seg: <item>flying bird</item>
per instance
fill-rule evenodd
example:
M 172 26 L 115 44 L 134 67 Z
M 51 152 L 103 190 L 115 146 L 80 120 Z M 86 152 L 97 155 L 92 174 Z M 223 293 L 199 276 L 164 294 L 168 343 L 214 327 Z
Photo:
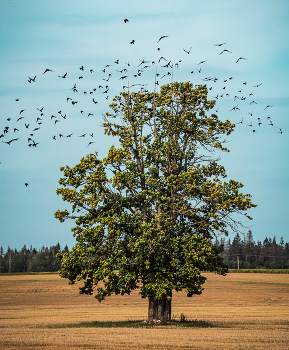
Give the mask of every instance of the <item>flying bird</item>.
M 65 75 L 59 76 L 58 77 L 64 78 L 62 79 L 66 78 L 68 73 L 63 74 Z
M 35 82 L 36 76 L 33 77 L 35 78 L 32 78 L 28 77 L 28 82 L 31 83 L 32 81 Z
M 268 105 L 263 109 L 265 110 L 270 107 L 273 107 L 273 105 Z
M 241 59 L 246 60 L 248 59 L 241 57 L 239 57 L 236 62 L 237 64 Z
M 42 74 L 42 75 L 48 72 L 54 72 L 50 69 L 46 69 Z
M 28 187 L 30 185 L 27 183 L 25 183 L 25 187 Z
M 161 40 L 169 36 L 161 36 L 157 42 L 157 43 Z
M 197 64 L 197 65 L 207 62 L 207 60 L 203 61 L 202 61 Z
M 128 19 L 124 19 L 124 23 L 126 23 L 130 21 Z
M 232 53 L 232 52 L 226 49 L 224 49 L 219 55 L 223 54 L 225 52 Z
M 190 52 L 192 48 L 192 47 L 188 50 L 190 51 L 186 51 L 183 47 L 183 49 L 187 54 L 190 54 Z
M 215 46 L 221 46 L 226 44 L 227 42 L 219 44 L 212 44 Z

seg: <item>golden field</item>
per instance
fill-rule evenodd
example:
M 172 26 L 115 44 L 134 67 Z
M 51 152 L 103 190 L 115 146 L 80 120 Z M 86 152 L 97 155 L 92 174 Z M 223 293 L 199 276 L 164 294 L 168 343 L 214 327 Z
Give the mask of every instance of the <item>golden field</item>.
M 72 286 L 56 274 L 34 275 L 0 276 L 0 349 L 150 349 L 289 349 L 289 275 L 244 273 L 231 273 L 224 277 L 206 272 L 207 281 L 202 295 L 187 298 L 185 292 L 173 294 L 172 307 L 172 314 L 176 320 L 183 314 L 189 319 L 208 322 L 214 328 L 181 327 L 173 325 L 167 326 L 162 325 L 151 328 L 57 328 L 58 325 L 97 321 L 143 320 L 147 317 L 148 300 L 140 298 L 137 290 L 129 296 L 113 296 L 99 304 L 93 296 L 79 295 L 77 285 Z

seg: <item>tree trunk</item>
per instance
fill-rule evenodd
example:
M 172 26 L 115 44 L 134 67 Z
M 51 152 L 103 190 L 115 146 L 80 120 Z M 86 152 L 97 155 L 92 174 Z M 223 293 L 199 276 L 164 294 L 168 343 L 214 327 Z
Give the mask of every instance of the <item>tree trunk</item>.
M 171 319 L 171 300 L 164 299 L 162 300 L 157 300 L 149 299 L 148 316 L 148 321 L 151 322 L 154 320 L 158 320 L 164 322 L 169 322 Z

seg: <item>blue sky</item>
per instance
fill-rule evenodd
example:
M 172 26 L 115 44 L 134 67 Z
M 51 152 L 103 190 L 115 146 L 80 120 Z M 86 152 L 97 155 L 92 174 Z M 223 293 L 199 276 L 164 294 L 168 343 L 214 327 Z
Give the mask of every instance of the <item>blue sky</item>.
M 190 81 L 194 84 L 204 83 L 203 79 L 210 76 L 219 78 L 216 83 L 209 82 L 207 86 L 212 86 L 209 97 L 218 96 L 216 108 L 220 119 L 228 119 L 237 123 L 243 120 L 230 137 L 230 154 L 222 154 L 222 163 L 226 167 L 229 179 L 234 179 L 244 184 L 243 192 L 252 194 L 252 200 L 259 206 L 249 212 L 254 219 L 249 224 L 256 241 L 275 236 L 289 241 L 288 225 L 289 123 L 288 119 L 289 103 L 289 1 L 251 1 L 150 1 L 40 1 L 26 0 L 2 1 L 0 3 L 0 136 L 8 125 L 9 131 L 0 141 L 0 205 L 1 219 L 0 244 L 5 250 L 8 246 L 19 249 L 24 245 L 38 247 L 57 244 L 72 246 L 74 242 L 70 229 L 74 222 L 61 224 L 54 217 L 54 211 L 67 207 L 55 193 L 61 173 L 59 167 L 66 165 L 73 166 L 79 162 L 80 158 L 91 152 L 98 151 L 100 157 L 104 157 L 110 146 L 115 140 L 103 135 L 101 114 L 110 110 L 108 106 L 114 96 L 122 91 L 123 85 L 143 83 L 152 90 L 156 68 L 161 77 L 169 71 L 157 62 L 161 56 L 174 63 L 179 63 L 179 69 L 174 65 L 173 80 Z M 144 58 L 150 67 L 142 73 L 141 77 L 133 77 Z M 30 134 L 33 140 L 40 143 L 35 147 L 27 147 Z M 128 69 L 128 79 L 119 80 L 124 75 L 115 70 Z M 171 82 L 170 76 L 159 79 L 159 85 Z M 109 91 L 106 95 L 97 87 L 109 85 Z M 79 102 L 75 105 L 66 102 L 67 96 Z M 20 138 L 9 145 L 4 143 L 14 138 Z M 71 89 L 76 82 L 78 93 L 74 93 Z M 28 83 L 28 78 L 36 76 L 35 82 Z M 240 110 L 228 112 L 237 104 Z M 104 82 L 109 73 L 113 75 L 108 82 Z M 231 96 L 221 98 L 222 91 Z M 164 35 L 169 36 L 157 43 L 158 39 Z M 55 119 L 51 119 L 52 114 L 60 121 L 55 124 Z M 62 79 L 57 76 L 66 74 L 68 78 Z M 219 48 L 213 44 L 227 43 Z M 42 74 L 48 68 L 54 71 Z M 247 58 L 236 63 L 239 57 Z M 263 124 L 258 127 L 258 117 Z M 220 54 L 223 49 L 231 51 Z M 112 66 L 102 71 L 107 64 Z M 62 118 L 59 111 L 68 118 Z M 92 98 L 99 102 L 94 105 Z M 84 71 L 78 69 L 83 65 Z M 271 119 L 273 126 L 268 125 Z M 191 49 L 190 54 L 184 52 Z

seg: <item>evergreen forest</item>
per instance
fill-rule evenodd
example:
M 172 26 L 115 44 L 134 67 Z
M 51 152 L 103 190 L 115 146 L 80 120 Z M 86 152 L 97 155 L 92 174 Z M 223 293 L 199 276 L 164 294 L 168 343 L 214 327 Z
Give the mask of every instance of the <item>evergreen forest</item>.
M 263 242 L 259 241 L 255 242 L 253 236 L 253 232 L 250 230 L 243 236 L 236 234 L 233 239 L 221 237 L 214 240 L 213 243 L 218 246 L 223 245 L 223 251 L 221 254 L 230 269 L 289 269 L 289 243 L 284 241 L 282 236 L 278 244 L 275 236 L 272 238 L 265 238 Z M 55 272 L 60 270 L 60 263 L 56 257 L 56 255 L 59 251 L 63 253 L 70 251 L 67 245 L 62 250 L 58 242 L 55 246 L 45 247 L 38 249 L 31 247 L 28 249 L 25 245 L 19 250 L 8 247 L 6 253 L 1 245 L 0 250 L 0 273 L 46 272 Z

